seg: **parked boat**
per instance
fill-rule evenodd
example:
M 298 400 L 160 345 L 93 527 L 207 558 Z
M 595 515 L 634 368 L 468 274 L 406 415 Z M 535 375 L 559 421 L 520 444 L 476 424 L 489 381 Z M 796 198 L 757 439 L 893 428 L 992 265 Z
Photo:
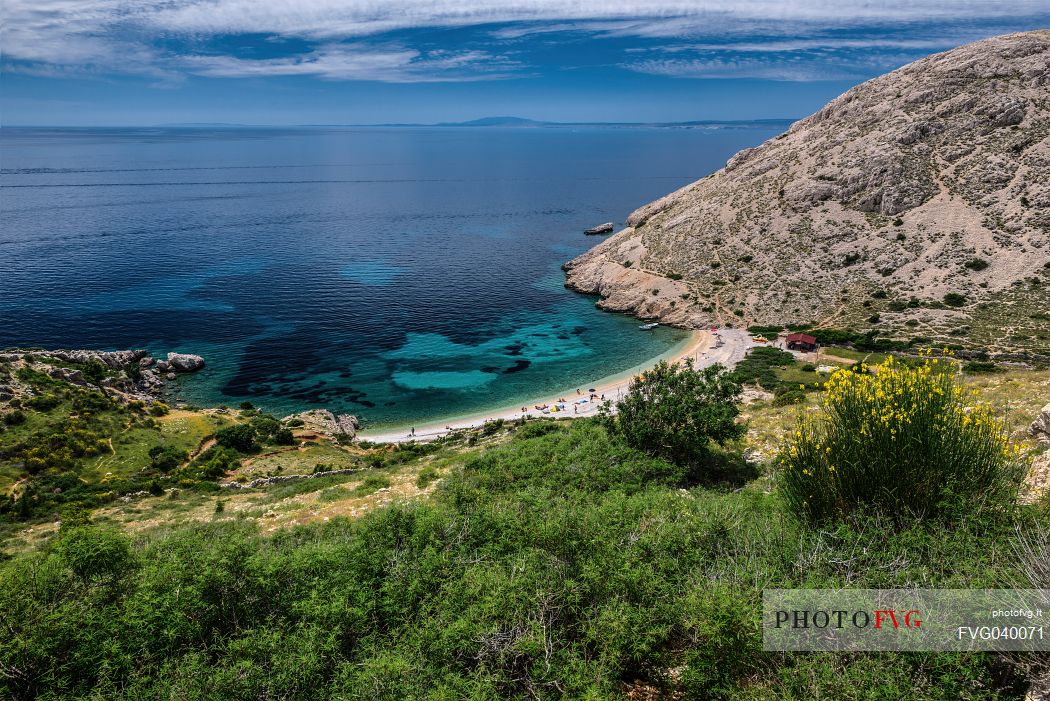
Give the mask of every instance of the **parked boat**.
M 660 325 L 656 322 L 644 324 L 639 326 L 640 329 L 645 330 L 650 330 L 655 328 Z

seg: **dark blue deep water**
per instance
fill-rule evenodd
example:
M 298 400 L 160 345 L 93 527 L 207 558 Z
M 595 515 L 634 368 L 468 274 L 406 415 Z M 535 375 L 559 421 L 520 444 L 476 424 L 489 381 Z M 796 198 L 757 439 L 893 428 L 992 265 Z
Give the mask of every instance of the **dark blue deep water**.
M 45 129 L 0 129 L 0 346 L 173 349 L 205 355 L 207 370 L 181 381 L 180 396 L 200 404 L 252 402 L 277 414 L 321 406 L 357 414 L 372 426 L 417 423 L 506 405 L 621 372 L 668 349 L 684 337 L 676 330 L 639 331 L 637 321 L 595 310 L 594 300 L 565 290 L 560 265 L 598 241 L 581 230 L 604 221 L 621 222 L 632 209 L 719 168 L 732 153 L 773 136 L 778 127 L 709 129 L 613 128 Z

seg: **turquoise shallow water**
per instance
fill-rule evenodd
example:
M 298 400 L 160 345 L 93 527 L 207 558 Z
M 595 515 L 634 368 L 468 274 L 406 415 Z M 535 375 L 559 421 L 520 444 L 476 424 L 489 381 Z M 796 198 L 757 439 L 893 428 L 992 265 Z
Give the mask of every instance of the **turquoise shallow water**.
M 634 319 L 597 311 L 593 299 L 564 290 L 560 265 L 597 242 L 581 230 L 604 221 L 621 221 L 635 207 L 715 170 L 735 151 L 771 137 L 777 127 L 717 129 L 152 129 L 0 130 L 3 166 L 0 170 L 0 346 L 146 348 L 200 353 L 209 361 L 206 370 L 180 382 L 181 397 L 199 404 L 251 402 L 279 414 L 320 406 L 358 414 L 371 427 L 426 422 L 512 404 L 615 374 L 667 350 L 685 336 L 672 328 L 643 333 Z

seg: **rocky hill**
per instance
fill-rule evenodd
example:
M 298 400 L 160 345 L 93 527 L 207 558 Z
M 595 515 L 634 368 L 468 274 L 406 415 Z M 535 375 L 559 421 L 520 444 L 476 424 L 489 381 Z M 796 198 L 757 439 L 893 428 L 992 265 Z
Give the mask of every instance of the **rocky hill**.
M 1050 136 L 1050 29 L 989 39 L 925 58 L 855 87 L 777 137 L 733 156 L 723 169 L 633 212 L 625 229 L 566 265 L 568 287 L 602 297 L 599 306 L 683 326 L 800 323 L 876 328 L 888 335 L 915 334 L 999 347 L 1050 347 L 1050 297 L 1042 283 L 1050 283 Z

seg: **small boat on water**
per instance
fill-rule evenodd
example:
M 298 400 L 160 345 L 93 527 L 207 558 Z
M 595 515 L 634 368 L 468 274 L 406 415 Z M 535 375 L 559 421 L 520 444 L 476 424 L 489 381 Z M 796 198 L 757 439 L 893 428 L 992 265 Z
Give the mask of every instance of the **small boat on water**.
M 639 326 L 640 329 L 645 330 L 650 330 L 655 328 L 660 325 L 656 322 L 644 324 Z

